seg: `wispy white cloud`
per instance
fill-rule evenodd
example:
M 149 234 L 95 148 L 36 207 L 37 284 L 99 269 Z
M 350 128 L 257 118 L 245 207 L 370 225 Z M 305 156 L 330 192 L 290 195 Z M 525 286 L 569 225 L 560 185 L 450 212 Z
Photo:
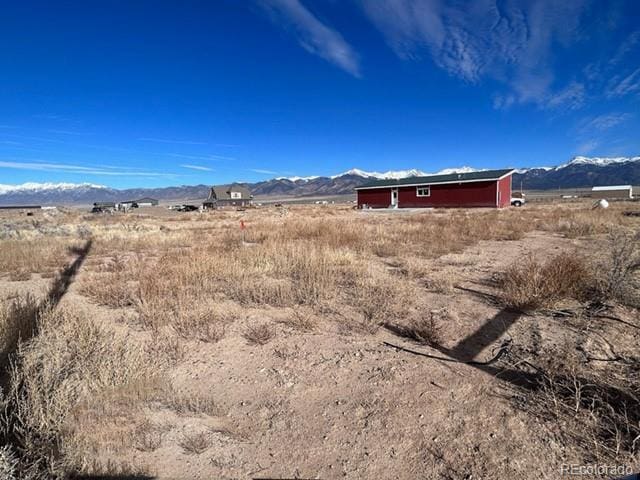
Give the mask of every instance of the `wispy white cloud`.
M 625 96 L 631 94 L 640 93 L 640 67 L 628 75 L 623 78 L 617 76 L 611 79 L 607 88 L 606 94 L 609 98 Z
M 612 113 L 604 114 L 585 118 L 579 123 L 577 128 L 580 133 L 587 133 L 595 131 L 600 131 L 600 132 L 608 130 L 628 120 L 632 115 L 628 113 L 618 112 L 614 112 Z
M 214 171 L 213 169 L 208 167 L 196 165 L 188 164 L 181 164 L 180 167 L 190 169 L 202 171 Z
M 581 107 L 584 103 L 586 94 L 584 84 L 574 81 L 561 90 L 551 94 L 549 94 L 546 100 L 546 106 L 552 108 L 559 108 L 561 107 L 572 110 Z
M 587 65 L 582 71 L 591 88 L 604 93 L 607 98 L 626 95 L 628 93 L 632 93 L 633 89 L 629 91 L 625 90 L 631 85 L 628 83 L 619 85 L 634 73 L 633 69 L 638 67 L 636 59 L 640 53 L 640 29 L 628 35 L 607 57 L 598 59 Z
M 640 29 L 631 33 L 619 46 L 614 56 L 611 58 L 610 63 L 612 65 L 617 65 L 621 63 L 629 54 L 633 52 L 640 47 Z
M 279 174 L 280 173 L 275 171 L 263 169 L 248 169 L 253 172 L 262 174 L 275 175 Z
M 65 135 L 79 136 L 83 136 L 90 135 L 89 133 L 68 130 L 50 129 L 45 130 L 50 133 Z
M 137 139 L 140 141 L 169 144 L 188 145 L 206 145 L 206 142 L 188 140 L 184 140 L 170 139 L 160 138 L 142 137 Z
M 594 151 L 599 145 L 599 141 L 593 139 L 585 142 L 579 145 L 576 150 L 576 153 L 579 154 L 583 155 L 588 154 Z
M 236 157 L 216 155 L 211 154 L 201 155 L 197 155 L 174 153 L 166 153 L 162 155 L 164 155 L 173 157 L 177 158 L 181 158 L 195 160 L 235 160 Z
M 506 86 L 507 90 L 494 96 L 494 107 L 507 108 L 517 103 L 533 103 L 544 108 L 557 108 L 567 104 L 574 108 L 580 105 L 584 96 L 584 88 L 579 82 L 557 87 L 550 54 L 554 45 L 567 46 L 577 38 L 577 27 L 586 2 L 582 0 L 570 0 L 559 2 L 554 0 L 498 2 L 491 0 L 475 0 L 464 2 L 446 2 L 442 0 L 359 0 L 370 21 L 380 30 L 395 53 L 402 59 L 416 59 L 428 54 L 436 65 L 452 75 L 473 84 L 488 76 Z
M 68 118 L 62 115 L 57 114 L 53 114 L 45 113 L 43 114 L 34 114 L 33 117 L 34 118 L 49 120 L 64 121 L 69 120 Z
M 0 159 L 0 168 L 24 170 L 71 173 L 93 175 L 116 176 L 131 176 L 154 177 L 166 177 L 171 178 L 181 176 L 176 174 L 160 172 L 131 170 L 125 167 L 98 167 L 64 164 L 44 162 L 4 161 Z
M 295 33 L 300 46 L 312 54 L 317 55 L 356 77 L 360 77 L 359 57 L 350 44 L 345 41 L 341 34 L 321 21 L 298 0 L 259 0 L 259 4 L 267 11 L 274 22 L 291 30 Z

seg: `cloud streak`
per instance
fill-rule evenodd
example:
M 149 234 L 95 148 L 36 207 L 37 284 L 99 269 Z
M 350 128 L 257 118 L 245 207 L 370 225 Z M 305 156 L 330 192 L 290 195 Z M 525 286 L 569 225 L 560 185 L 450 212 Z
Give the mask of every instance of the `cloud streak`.
M 181 158 L 195 160 L 209 160 L 207 161 L 216 160 L 235 160 L 235 157 L 216 155 L 211 154 L 201 155 L 195 155 L 175 153 L 165 153 L 165 155 L 177 158 Z
M 344 39 L 340 33 L 323 23 L 298 0 L 259 0 L 259 4 L 267 11 L 273 22 L 293 32 L 300 46 L 311 54 L 318 56 L 342 69 L 355 77 L 361 77 L 358 55 L 354 50 Z
M 628 113 L 624 113 L 614 112 L 584 119 L 578 126 L 578 131 L 581 133 L 587 133 L 595 131 L 603 132 L 619 125 L 631 118 L 633 116 Z
M 166 139 L 162 138 L 142 137 L 137 139 L 140 141 L 158 143 L 168 144 L 187 145 L 206 145 L 206 142 L 186 140 Z
M 0 168 L 24 170 L 68 173 L 92 175 L 115 176 L 130 176 L 153 177 L 166 177 L 171 178 L 181 176 L 176 174 L 144 171 L 139 171 L 126 168 L 114 167 L 97 167 L 63 164 L 43 162 L 33 162 L 11 161 L 0 160 Z
M 275 175 L 279 174 L 280 173 L 275 171 L 263 169 L 248 169 L 253 172 L 262 174 Z
M 596 149 L 599 145 L 599 141 L 593 139 L 585 142 L 581 144 L 577 147 L 576 153 L 584 155 L 590 153 Z
M 208 167 L 196 165 L 188 164 L 181 164 L 180 167 L 188 169 L 196 170 L 201 171 L 214 171 L 214 170 Z
M 623 78 L 619 76 L 613 78 L 609 83 L 606 93 L 607 97 L 612 98 L 625 96 L 631 94 L 635 94 L 640 93 L 640 67 L 628 75 Z

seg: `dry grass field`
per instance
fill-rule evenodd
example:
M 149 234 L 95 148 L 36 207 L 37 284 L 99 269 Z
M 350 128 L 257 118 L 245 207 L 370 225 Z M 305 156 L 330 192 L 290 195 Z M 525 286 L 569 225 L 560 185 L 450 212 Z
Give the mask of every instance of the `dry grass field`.
M 105 217 L 72 210 L 38 212 L 29 218 L 16 212 L 0 213 L 0 339 L 2 371 L 0 477 L 12 478 L 123 476 L 134 478 L 243 478 L 558 479 L 562 464 L 613 464 L 640 467 L 640 291 L 640 218 L 622 215 L 625 210 L 639 210 L 638 204 L 614 203 L 608 210 L 591 210 L 589 203 L 561 206 L 537 205 L 518 209 L 403 212 L 359 212 L 344 206 L 309 206 L 177 214 L 152 209 Z

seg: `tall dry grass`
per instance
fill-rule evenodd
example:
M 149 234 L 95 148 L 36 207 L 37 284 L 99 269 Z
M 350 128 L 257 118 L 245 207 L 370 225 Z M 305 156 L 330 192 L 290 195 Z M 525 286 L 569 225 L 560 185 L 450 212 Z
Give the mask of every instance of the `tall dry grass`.
M 239 231 L 233 212 L 212 221 L 206 216 L 189 217 L 161 231 L 152 224 L 135 223 L 124 225 L 109 220 L 104 226 L 93 227 L 94 235 L 104 234 L 97 251 L 110 252 L 116 247 L 124 250 L 127 234 L 136 241 L 142 238 L 151 243 L 137 257 L 124 262 L 112 261 L 81 283 L 81 291 L 98 303 L 116 308 L 131 306 L 135 308 L 143 325 L 155 329 L 171 324 L 176 326 L 182 337 L 219 339 L 223 330 L 220 315 L 229 316 L 218 306 L 235 304 L 242 308 L 269 306 L 278 308 L 307 306 L 318 311 L 342 311 L 354 309 L 368 331 L 374 331 L 381 322 L 405 315 L 414 303 L 412 298 L 393 304 L 393 298 L 416 288 L 415 275 L 425 270 L 426 260 L 463 249 L 482 240 L 517 240 L 533 229 L 551 229 L 571 236 L 578 231 L 597 233 L 609 230 L 623 219 L 618 211 L 535 209 L 528 210 L 427 212 L 409 215 L 372 216 L 338 209 L 329 214 L 302 207 L 297 215 L 277 216 L 252 211 L 246 232 Z M 517 298 L 523 290 L 514 290 L 510 303 L 517 308 L 536 308 L 536 301 L 552 303 L 564 287 L 559 280 L 555 286 L 536 284 L 550 272 L 521 272 L 517 282 L 528 282 L 530 294 L 542 300 Z M 399 277 L 389 270 L 368 268 L 388 259 L 395 262 L 410 259 L 405 268 L 415 278 Z M 130 251 L 137 251 L 137 243 L 129 246 Z M 536 269 L 530 261 L 525 268 Z M 568 259 L 561 268 L 570 268 Z M 558 277 L 571 272 L 559 272 Z
M 600 245 L 591 258 L 575 253 L 563 253 L 550 258 L 544 262 L 531 256 L 516 261 L 499 277 L 500 297 L 505 306 L 520 310 L 534 310 L 554 307 L 559 301 L 571 299 L 585 303 L 594 303 L 612 300 L 631 306 L 640 306 L 640 233 L 632 231 L 613 230 Z
M 117 396 L 114 392 L 147 384 L 158 372 L 143 345 L 98 325 L 79 312 L 67 309 L 41 308 L 37 315 L 37 335 L 25 342 L 19 342 L 11 360 L 9 370 L 10 386 L 2 398 L 6 414 L 2 422 L 2 437 L 13 444 L 19 459 L 18 474 L 20 478 L 49 478 L 63 476 L 69 471 L 87 471 L 97 467 L 90 439 L 96 426 L 78 421 L 81 408 L 106 408 Z
M 66 250 L 74 243 L 65 237 L 63 238 L 52 238 L 33 240 L 0 240 L 0 277 L 4 274 L 15 280 L 27 280 L 32 273 L 51 274 L 63 265 L 66 257 Z

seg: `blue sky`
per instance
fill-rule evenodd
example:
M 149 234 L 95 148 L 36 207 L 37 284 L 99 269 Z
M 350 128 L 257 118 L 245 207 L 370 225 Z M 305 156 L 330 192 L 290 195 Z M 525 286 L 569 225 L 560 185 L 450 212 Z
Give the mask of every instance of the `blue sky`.
M 479 168 L 537 166 L 561 164 L 575 155 L 616 156 L 640 155 L 640 1 L 573 1 L 317 0 L 195 1 L 123 0 L 42 2 L 25 0 L 4 3 L 0 20 L 0 184 L 43 182 L 90 182 L 119 187 L 257 181 L 277 176 L 334 174 L 353 167 L 369 170 L 417 168 L 430 172 L 463 165 Z

